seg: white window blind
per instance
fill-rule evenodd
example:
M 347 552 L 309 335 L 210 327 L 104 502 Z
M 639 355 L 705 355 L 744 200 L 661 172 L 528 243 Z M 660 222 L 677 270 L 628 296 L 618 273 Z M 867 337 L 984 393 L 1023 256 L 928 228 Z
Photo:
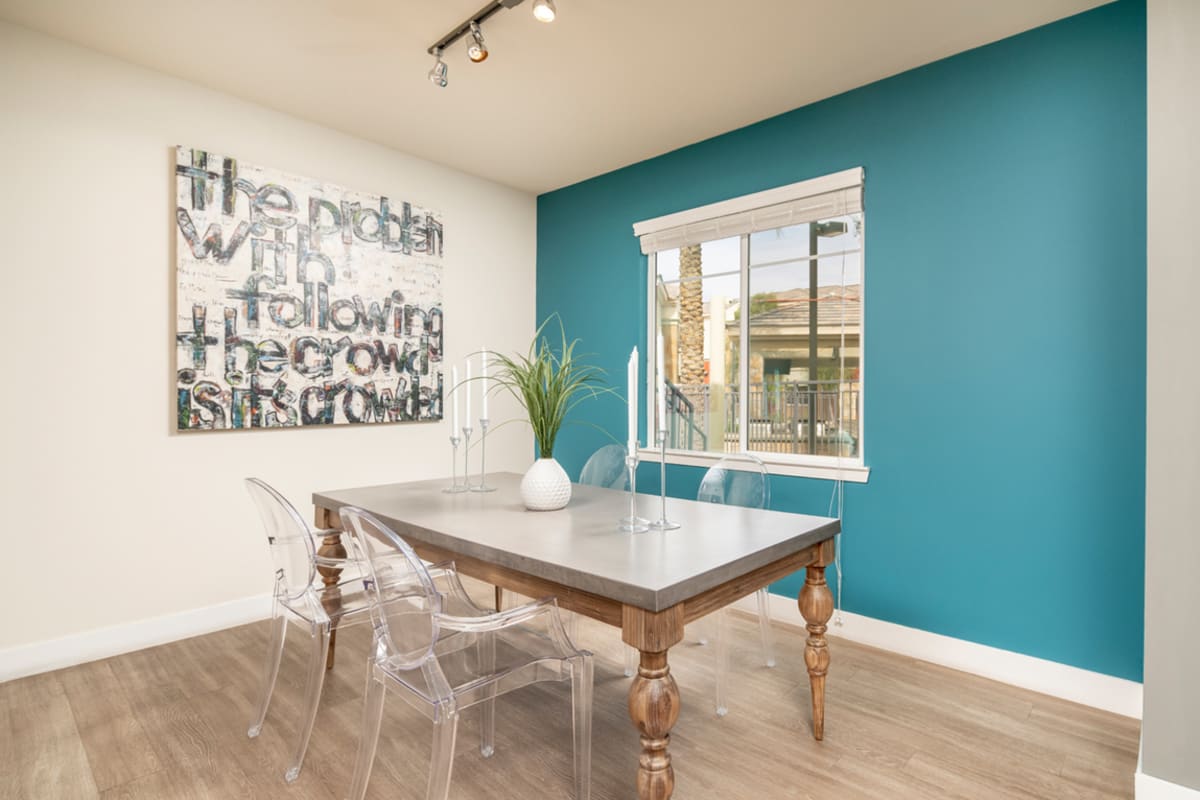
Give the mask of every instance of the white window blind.
M 639 238 L 641 253 L 647 254 L 725 238 L 857 213 L 862 210 L 863 169 L 859 167 L 818 178 L 775 188 L 633 224 L 634 233 Z

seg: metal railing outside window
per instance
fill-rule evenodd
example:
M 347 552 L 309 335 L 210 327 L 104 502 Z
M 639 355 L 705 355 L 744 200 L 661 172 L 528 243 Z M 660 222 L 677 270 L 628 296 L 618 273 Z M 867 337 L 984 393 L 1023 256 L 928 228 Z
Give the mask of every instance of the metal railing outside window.
M 860 387 L 858 381 L 802 381 L 780 380 L 749 384 L 746 394 L 748 409 L 747 449 L 752 452 L 851 457 L 856 455 L 860 436 Z M 668 447 L 675 449 L 726 452 L 740 451 L 740 386 L 723 386 L 720 405 L 714 402 L 713 388 L 710 384 L 668 385 L 667 421 Z

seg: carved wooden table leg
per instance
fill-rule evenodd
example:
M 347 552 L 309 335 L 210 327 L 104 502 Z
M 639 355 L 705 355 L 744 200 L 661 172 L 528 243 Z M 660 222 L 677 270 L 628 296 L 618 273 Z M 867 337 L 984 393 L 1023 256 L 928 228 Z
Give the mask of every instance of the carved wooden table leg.
M 334 619 L 341 606 L 341 592 L 337 587 L 342 571 L 341 567 L 319 566 L 318 570 L 326 588 L 322 595 L 322 605 L 327 613 Z M 341 531 L 328 531 L 317 553 L 319 557 L 334 559 L 345 559 L 348 553 L 341 540 Z M 326 669 L 330 670 L 334 667 L 336 636 L 336 622 L 331 626 Z
M 822 546 L 818 560 L 806 567 L 806 581 L 799 594 L 799 609 L 807 624 L 808 637 L 805 650 L 805 660 L 810 679 L 812 697 L 813 735 L 816 740 L 823 739 L 824 727 L 825 681 L 830 661 L 830 656 L 825 636 L 827 624 L 833 613 L 833 598 L 825 578 L 825 568 L 832 559 L 832 540 L 828 547 Z
M 642 800 L 668 800 L 674 791 L 674 774 L 668 749 L 671 730 L 678 718 L 680 709 L 679 691 L 668 664 L 667 650 L 683 637 L 683 606 L 679 605 L 665 611 L 657 613 L 627 606 L 622 609 L 622 631 L 624 642 L 640 650 L 640 665 L 631 685 L 628 701 L 630 717 L 640 733 L 641 752 L 637 777 L 638 797 Z

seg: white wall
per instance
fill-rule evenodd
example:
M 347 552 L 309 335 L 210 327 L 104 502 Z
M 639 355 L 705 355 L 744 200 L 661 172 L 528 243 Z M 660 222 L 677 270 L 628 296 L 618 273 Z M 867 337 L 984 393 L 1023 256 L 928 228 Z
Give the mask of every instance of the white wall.
M 1200 360 L 1196 354 L 1200 336 L 1200 186 L 1200 108 L 1196 101 L 1200 77 L 1200 4 L 1194 0 L 1148 0 L 1148 300 L 1145 662 L 1142 771 L 1167 783 L 1138 779 L 1138 798 L 1175 797 L 1200 797 L 1200 542 Z
M 444 295 L 448 356 L 452 361 L 481 346 L 524 352 L 534 328 L 535 197 L 7 24 L 0 23 L 0 215 L 4 284 L 0 329 L 7 388 L 0 396 L 3 501 L 0 660 L 31 643 L 263 594 L 270 589 L 268 556 L 240 479 L 260 475 L 292 498 L 307 518 L 312 490 L 448 475 L 448 423 L 175 434 L 173 357 L 173 149 L 178 144 L 203 148 L 359 190 L 405 197 L 442 211 L 446 228 Z M 488 441 L 489 467 L 523 470 L 531 460 L 532 439 L 523 425 L 509 425 Z M 380 103 L 407 103 L 420 114 L 419 98 L 378 97 Z M 491 414 L 497 420 L 516 413 L 510 401 Z

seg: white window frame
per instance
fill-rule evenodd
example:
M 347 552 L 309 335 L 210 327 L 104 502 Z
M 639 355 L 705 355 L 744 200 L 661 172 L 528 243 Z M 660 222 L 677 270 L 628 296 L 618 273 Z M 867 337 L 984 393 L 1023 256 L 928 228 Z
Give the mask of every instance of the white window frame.
M 720 225 L 708 222 L 716 218 L 737 215 L 753 216 L 755 209 L 793 202 L 852 183 L 863 184 L 863 169 L 857 168 L 684 211 L 634 224 L 635 235 L 653 237 L 655 231 L 694 225 L 712 226 L 719 238 L 740 237 L 739 258 L 739 303 L 745 303 L 750 291 L 749 238 L 746 232 L 719 233 Z M 861 380 L 859 400 L 859 445 L 857 454 L 852 457 L 750 451 L 763 460 L 770 474 L 866 483 L 871 469 L 866 465 L 863 432 L 866 427 L 866 401 L 865 380 Z M 647 437 L 653 438 L 656 413 L 656 348 L 650 345 L 658 330 L 657 299 L 657 251 L 673 248 L 670 243 L 647 253 L 646 307 L 647 324 L 645 413 Z M 705 467 L 711 466 L 727 453 L 663 448 L 639 444 L 639 459 L 657 462 L 664 456 L 667 463 Z M 741 348 L 749 349 L 749 313 L 739 315 L 739 383 L 742 392 L 749 384 L 750 360 Z M 866 377 L 865 359 L 866 250 L 864 237 L 861 249 L 863 265 L 861 283 L 864 322 L 859 332 L 859 365 L 862 378 Z M 739 436 L 749 436 L 749 403 L 740 402 Z M 789 223 L 784 221 L 772 227 L 786 227 Z M 828 216 L 841 216 L 835 212 Z

